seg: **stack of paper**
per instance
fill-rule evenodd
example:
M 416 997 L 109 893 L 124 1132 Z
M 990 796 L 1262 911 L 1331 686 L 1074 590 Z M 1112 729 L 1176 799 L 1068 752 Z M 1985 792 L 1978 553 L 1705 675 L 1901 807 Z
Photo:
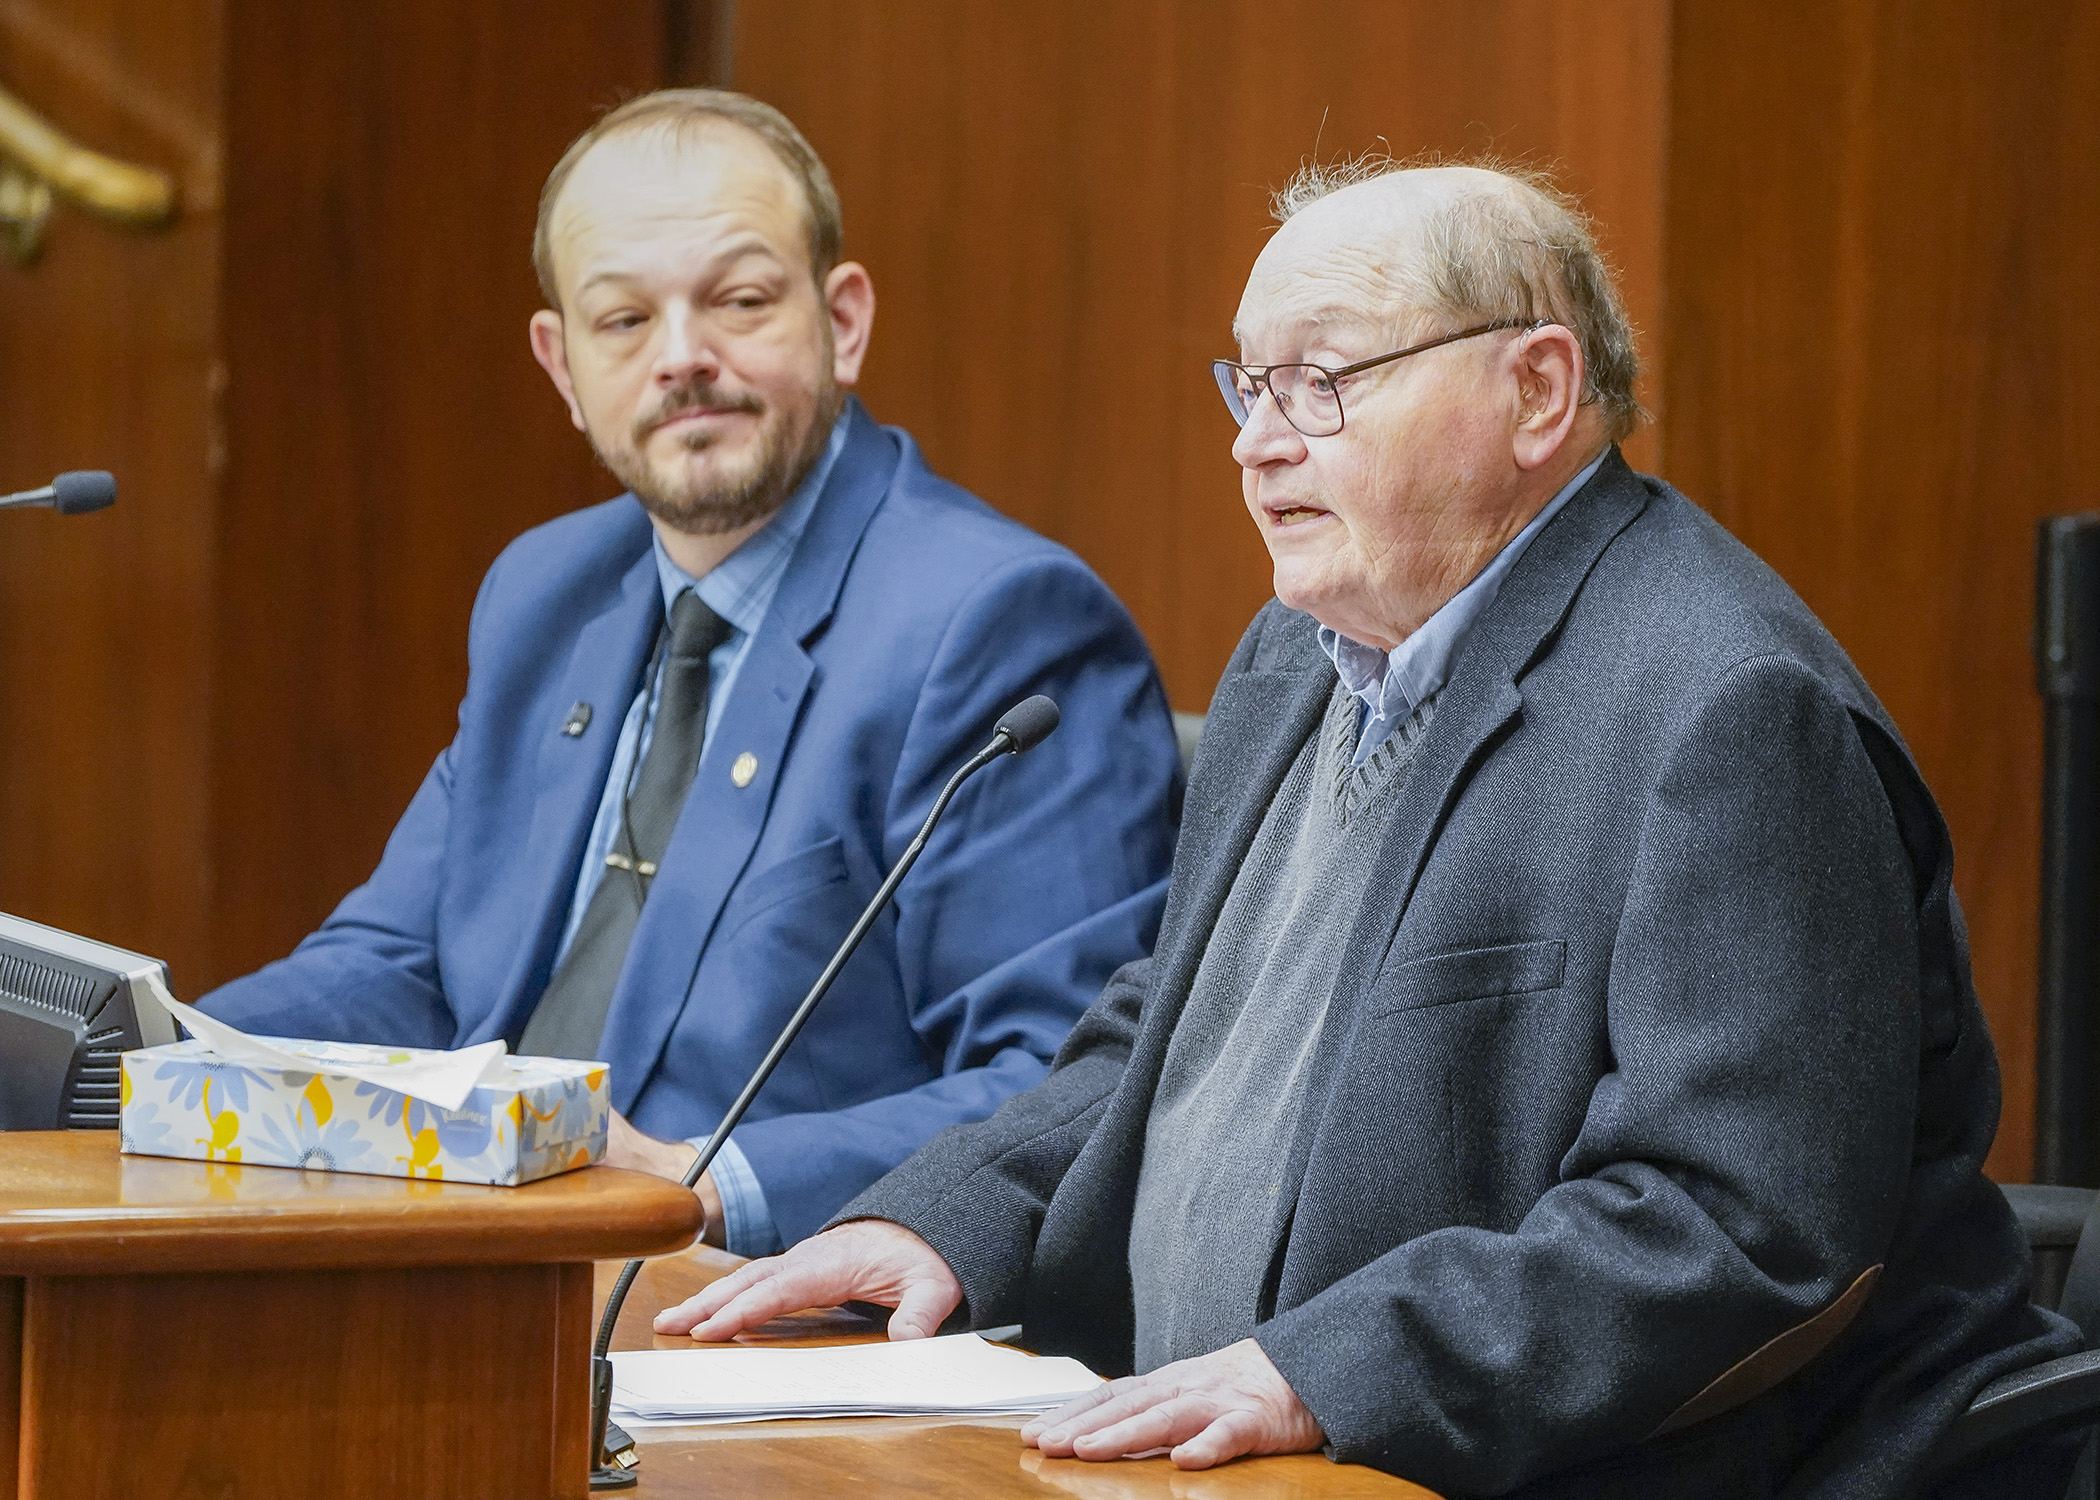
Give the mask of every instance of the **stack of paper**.
M 1035 1357 L 988 1342 L 972 1333 L 919 1340 L 808 1348 L 704 1348 L 614 1353 L 614 1418 L 629 1426 L 680 1425 L 839 1416 L 1033 1414 L 1052 1410 L 1102 1382 L 1076 1359 Z

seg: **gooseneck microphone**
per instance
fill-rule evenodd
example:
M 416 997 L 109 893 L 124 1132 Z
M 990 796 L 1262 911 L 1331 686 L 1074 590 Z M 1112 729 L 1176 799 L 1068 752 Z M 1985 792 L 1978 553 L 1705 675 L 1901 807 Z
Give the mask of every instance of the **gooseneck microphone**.
M 0 496 L 0 509 L 44 507 L 54 508 L 60 515 L 75 515 L 103 509 L 113 504 L 116 498 L 116 487 L 113 475 L 106 471 L 86 470 L 61 473 L 48 485 L 41 488 Z
M 963 782 L 1001 756 L 1022 753 L 1040 743 L 1057 727 L 1061 714 L 1054 700 L 1037 694 L 1010 709 L 998 722 L 989 743 L 954 773 L 934 802 L 920 828 L 782 1030 L 683 1177 L 685 1188 L 694 1188 L 854 952 L 879 917 L 924 848 L 935 827 Z M 592 1490 L 624 1489 L 636 1485 L 634 1445 L 629 1438 L 610 1452 L 607 1445 L 613 1373 L 609 1352 L 615 1326 L 626 1296 L 643 1263 L 638 1259 L 626 1263 L 612 1290 L 603 1313 L 593 1349 L 591 1417 Z

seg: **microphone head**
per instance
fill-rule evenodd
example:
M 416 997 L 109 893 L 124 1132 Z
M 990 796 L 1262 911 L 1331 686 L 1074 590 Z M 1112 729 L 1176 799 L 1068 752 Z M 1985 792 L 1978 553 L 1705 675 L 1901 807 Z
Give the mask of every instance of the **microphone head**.
M 1007 711 L 995 727 L 995 735 L 1004 735 L 1010 743 L 1010 752 L 1018 754 L 1034 747 L 1055 730 L 1060 721 L 1060 711 L 1056 703 L 1046 696 L 1036 694 Z
M 95 511 L 112 505 L 116 497 L 116 485 L 112 474 L 107 471 L 70 471 L 57 475 L 52 484 L 54 508 L 62 515 L 72 515 Z

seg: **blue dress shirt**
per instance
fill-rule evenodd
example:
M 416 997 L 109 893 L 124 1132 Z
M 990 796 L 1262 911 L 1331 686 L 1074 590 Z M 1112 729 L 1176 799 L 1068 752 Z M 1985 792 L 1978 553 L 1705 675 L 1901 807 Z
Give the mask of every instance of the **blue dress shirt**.
M 1363 706 L 1360 736 L 1353 763 L 1360 766 L 1395 728 L 1443 684 L 1467 633 L 1492 601 L 1504 579 L 1533 540 L 1601 466 L 1608 448 L 1580 470 L 1474 578 L 1401 643 L 1386 653 L 1321 625 L 1317 637 L 1345 685 Z
M 712 737 L 746 654 L 845 443 L 847 423 L 843 414 L 834 426 L 824 454 L 779 512 L 703 578 L 695 579 L 672 562 L 658 537 L 651 542 L 667 619 L 680 595 L 690 587 L 733 631 L 711 654 L 706 736 Z M 626 715 L 584 853 L 556 959 L 557 967 L 574 939 L 618 836 L 621 808 L 632 770 L 648 752 L 663 673 L 660 662 L 649 683 L 635 696 Z M 733 1138 L 725 1143 L 709 1170 L 722 1200 L 725 1244 L 732 1253 L 754 1257 L 783 1249 L 765 1193 Z

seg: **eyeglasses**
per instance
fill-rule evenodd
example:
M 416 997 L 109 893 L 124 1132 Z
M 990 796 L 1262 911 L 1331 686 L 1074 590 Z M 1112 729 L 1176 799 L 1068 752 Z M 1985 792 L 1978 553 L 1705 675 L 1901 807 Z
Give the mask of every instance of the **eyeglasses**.
M 1344 419 L 1338 382 L 1360 372 L 1450 343 L 1516 327 L 1529 331 L 1546 326 L 1550 320 L 1503 319 L 1484 324 L 1336 369 L 1308 363 L 1249 366 L 1226 360 L 1213 361 L 1214 378 L 1237 424 L 1244 427 L 1265 389 L 1274 398 L 1277 408 L 1294 429 L 1308 437 L 1324 437 L 1341 432 Z

